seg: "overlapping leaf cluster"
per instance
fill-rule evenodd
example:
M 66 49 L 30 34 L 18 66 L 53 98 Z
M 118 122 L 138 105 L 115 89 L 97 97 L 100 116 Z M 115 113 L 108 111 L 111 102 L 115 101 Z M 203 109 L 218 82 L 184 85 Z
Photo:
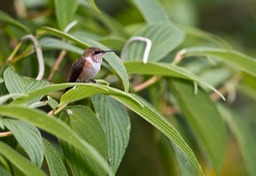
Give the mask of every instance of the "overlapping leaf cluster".
M 104 13 L 97 13 L 89 7 L 74 0 L 54 0 L 54 7 L 58 26 L 52 26 L 48 25 L 37 27 L 34 33 L 44 51 L 66 50 L 72 54 L 81 54 L 86 47 L 93 46 L 108 49 L 114 47 L 120 50 L 130 36 L 141 36 L 149 38 L 152 42 L 152 47 L 147 64 L 143 64 L 141 60 L 144 50 L 144 43 L 135 43 L 128 48 L 127 55 L 122 60 L 115 54 L 108 54 L 105 58 L 106 63 L 104 70 L 116 79 L 110 79 L 114 85 L 74 83 L 50 83 L 44 80 L 39 81 L 19 75 L 15 69 L 19 70 L 18 62 L 31 56 L 34 52 L 32 45 L 20 42 L 17 48 L 21 52 L 13 51 L 8 58 L 1 60 L 0 87 L 0 127 L 2 131 L 10 131 L 12 135 L 5 140 L 0 140 L 0 175 L 5 175 L 9 173 L 29 175 L 47 175 L 42 169 L 43 160 L 46 161 L 50 175 L 115 175 L 124 155 L 129 142 L 131 125 L 128 111 L 133 111 L 152 125 L 171 141 L 166 144 L 170 150 L 174 149 L 175 159 L 177 159 L 180 175 L 192 174 L 197 175 L 203 175 L 202 169 L 192 149 L 179 133 L 179 128 L 175 126 L 163 115 L 164 111 L 159 107 L 163 101 L 179 107 L 179 113 L 183 115 L 188 125 L 192 130 L 199 147 L 207 161 L 209 167 L 213 167 L 217 174 L 221 174 L 226 147 L 226 123 L 237 138 L 243 154 L 248 171 L 252 176 L 256 171 L 252 164 L 255 160 L 255 152 L 251 150 L 256 146 L 256 142 L 246 124 L 222 106 L 210 99 L 209 92 L 222 96 L 218 90 L 211 85 L 218 86 L 225 84 L 226 79 L 221 76 L 215 82 L 196 75 L 196 71 L 189 70 L 189 65 L 178 66 L 176 61 L 172 62 L 175 49 L 181 48 L 185 41 L 185 37 L 196 31 L 198 35 L 205 38 L 218 47 L 210 48 L 198 46 L 184 49 L 180 57 L 211 57 L 224 69 L 229 73 L 235 73 L 241 76 L 256 77 L 256 64 L 255 59 L 228 48 L 226 43 L 222 39 L 195 29 L 181 29 L 172 23 L 158 1 L 150 0 L 146 2 L 141 0 L 131 1 L 138 10 L 145 21 L 132 29 L 124 27 L 115 19 Z M 77 10 L 80 5 L 91 14 L 86 18 L 89 27 L 90 18 L 100 20 L 110 33 L 110 35 L 106 35 L 89 32 L 89 29 L 82 27 L 81 17 Z M 158 83 L 145 89 L 150 93 L 147 102 L 142 95 L 133 90 L 134 85 L 130 83 L 129 77 L 136 78 L 137 74 L 145 79 L 149 76 L 157 76 Z M 25 34 L 32 33 L 30 28 L 15 20 L 3 12 L 0 12 L 0 20 L 5 22 L 7 26 L 14 26 Z M 77 18 L 80 27 L 68 33 L 64 31 L 69 24 Z M 57 143 L 59 148 L 55 148 L 51 140 L 41 134 L 42 130 L 57 137 Z M 165 97 L 160 97 L 160 92 L 153 91 L 159 86 L 165 86 Z M 70 86 L 75 86 L 59 98 L 57 93 Z M 90 103 L 87 107 L 80 101 L 89 98 Z M 200 85 L 195 95 L 192 84 Z M 17 146 L 20 146 L 27 156 L 22 156 Z M 93 7 L 97 7 L 93 1 L 89 1 Z M 57 151 L 60 147 L 63 151 L 63 157 L 62 152 Z M 195 70 L 201 70 L 199 65 Z M 11 65 L 4 65 L 5 61 Z M 249 139 L 251 144 L 246 145 Z M 101 29 L 96 27 L 100 33 Z M 92 26 L 97 24 L 93 22 Z

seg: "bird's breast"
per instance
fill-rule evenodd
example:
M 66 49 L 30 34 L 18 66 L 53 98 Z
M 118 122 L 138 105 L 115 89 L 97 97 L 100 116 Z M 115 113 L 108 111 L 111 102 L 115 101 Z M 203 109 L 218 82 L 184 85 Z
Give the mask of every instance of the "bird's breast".
M 86 59 L 84 63 L 83 69 L 77 80 L 80 81 L 84 81 L 92 79 L 97 75 L 100 70 L 101 66 L 101 63 L 97 63 L 92 60 L 90 56 L 89 58 Z

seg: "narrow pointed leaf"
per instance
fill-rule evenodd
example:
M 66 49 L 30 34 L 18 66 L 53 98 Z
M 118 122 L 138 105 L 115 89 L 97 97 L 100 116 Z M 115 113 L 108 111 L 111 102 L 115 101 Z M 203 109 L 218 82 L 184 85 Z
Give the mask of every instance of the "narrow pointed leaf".
M 114 99 L 108 96 L 102 95 L 97 95 L 92 97 L 92 101 L 97 115 L 105 132 L 107 140 L 108 150 L 109 163 L 111 168 L 115 174 L 117 170 L 123 157 L 127 146 L 129 141 L 130 125 L 130 120 L 127 112 L 124 108 L 124 106 Z
M 3 119 L 4 124 L 12 133 L 19 144 L 24 150 L 28 155 L 32 162 L 33 163 L 40 168 L 42 164 L 44 155 L 43 148 L 43 143 L 41 135 L 39 130 L 34 126 L 19 120 L 7 119 Z
M 17 118 L 23 120 L 36 126 L 52 134 L 73 146 L 81 151 L 89 157 L 106 171 L 107 171 L 109 175 L 113 175 L 110 170 L 107 163 L 101 155 L 92 146 L 82 139 L 63 122 L 60 120 L 53 117 L 51 117 L 47 115 L 41 111 L 27 108 L 22 106 L 12 105 L 8 105 L 10 106 L 0 106 L 0 115 L 2 115 Z
M 44 151 L 46 160 L 50 173 L 51 176 L 68 176 L 68 173 L 62 160 L 61 157 L 60 153 L 57 152 L 57 151 L 51 143 L 46 140 L 43 140 L 44 147 Z
M 84 50 L 73 45 L 64 41 L 57 39 L 48 37 L 44 37 L 40 39 L 39 42 L 43 50 L 44 49 L 58 49 L 70 51 L 75 53 L 80 54 L 82 55 L 84 51 Z
M 218 49 L 201 47 L 195 47 L 191 48 L 187 48 L 184 50 L 185 52 L 184 56 L 186 57 L 191 56 L 211 56 L 216 57 L 220 59 L 245 72 L 255 77 L 256 75 L 256 59 L 249 56 L 233 50 Z
M 3 21 L 8 23 L 25 31 L 28 33 L 31 33 L 30 29 L 26 27 L 26 26 L 14 19 L 4 12 L 2 11 L 0 11 L 0 21 Z
M 209 84 L 201 79 L 201 78 L 189 72 L 185 69 L 181 67 L 170 64 L 165 63 L 161 63 L 149 62 L 147 64 L 143 64 L 142 62 L 131 61 L 133 62 L 126 62 L 125 65 L 126 68 L 128 73 L 131 74 L 136 74 L 151 75 L 166 76 L 171 77 L 180 78 L 197 82 L 200 86 L 205 87 L 215 92 L 220 95 L 223 99 L 225 99 L 219 91 Z
M 201 147 L 205 153 L 207 157 L 217 172 L 220 173 L 223 163 L 226 146 L 226 132 L 224 123 L 217 109 L 216 105 L 212 102 L 207 94 L 199 88 L 196 95 L 194 94 L 193 87 L 189 82 L 184 81 L 176 79 L 177 80 L 173 79 L 169 81 L 169 85 L 181 108 L 181 112 L 185 115 L 186 120 L 193 130 Z
M 46 174 L 37 167 L 30 162 L 18 153 L 13 149 L 4 143 L 0 141 L 0 151 L 1 155 L 8 159 L 11 163 L 17 167 L 20 171 L 26 175 L 30 175 L 45 176 Z

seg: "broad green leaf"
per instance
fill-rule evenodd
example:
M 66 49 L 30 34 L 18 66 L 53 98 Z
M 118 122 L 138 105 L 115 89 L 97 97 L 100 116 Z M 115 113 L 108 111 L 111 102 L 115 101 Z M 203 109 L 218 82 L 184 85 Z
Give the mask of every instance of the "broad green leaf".
M 140 36 L 145 37 L 151 40 L 152 44 L 152 48 L 151 48 L 148 60 L 151 61 L 158 61 L 162 59 L 168 54 L 181 44 L 184 38 L 184 33 L 174 25 L 169 22 L 157 22 L 146 26 L 134 34 L 134 36 Z M 125 60 L 138 60 L 142 61 L 143 54 L 145 49 L 145 43 L 140 42 L 136 42 L 136 43 L 131 44 L 127 51 L 127 56 L 125 56 Z
M 90 83 L 84 84 L 78 84 L 76 83 L 72 85 L 82 85 L 74 89 L 71 89 L 67 92 L 61 97 L 60 104 L 59 106 L 83 99 L 94 95 L 101 94 L 105 94 L 115 96 L 124 96 L 129 99 L 131 100 L 139 106 L 142 107 L 144 107 L 142 103 L 141 105 L 141 102 L 135 99 L 134 98 L 131 94 L 124 92 L 118 89 L 113 88 L 108 86 L 97 84 Z M 69 84 L 71 85 L 73 84 Z
M 218 49 L 201 47 L 194 47 L 192 48 L 188 48 L 184 49 L 184 57 L 195 56 L 210 56 L 217 57 L 222 60 L 243 71 L 251 75 L 256 76 L 256 59 L 249 56 L 233 50 Z
M 7 106 L 0 106 L 0 115 L 7 116 L 23 120 L 40 128 L 47 132 L 48 132 L 54 135 L 60 139 L 68 143 L 81 151 L 93 160 L 97 165 L 101 166 L 104 170 L 108 172 L 109 175 L 113 175 L 107 163 L 104 159 L 98 152 L 95 148 L 94 148 L 88 143 L 80 138 L 77 133 L 76 133 L 68 127 L 65 123 L 58 119 L 53 117 L 49 116 L 41 111 L 35 109 L 31 109 L 21 106 L 14 105 L 11 105 Z
M 3 176 L 10 176 L 10 175 L 0 164 L 0 175 Z
M 123 157 L 127 146 L 129 141 L 130 127 L 130 120 L 127 111 L 125 110 L 123 105 L 122 105 L 114 99 L 110 97 L 103 95 L 92 96 L 92 100 L 94 108 L 104 130 L 106 135 L 108 148 L 109 163 L 110 167 L 115 174 L 117 170 Z
M 61 100 L 61 104 L 65 104 L 71 102 L 80 100 L 96 94 L 104 94 L 109 95 L 125 105 L 141 116 L 143 118 L 159 130 L 171 140 L 180 147 L 182 151 L 186 154 L 197 170 L 201 175 L 202 173 L 201 168 L 194 154 L 175 128 L 150 105 L 146 101 L 139 99 L 134 95 L 121 91 L 120 90 L 103 85 L 91 84 L 87 84 L 83 86 L 79 86 L 75 89 L 71 89 L 62 96 Z M 95 89 L 91 90 L 93 86 Z
M 243 117 L 239 117 L 239 116 L 236 112 L 232 111 L 221 105 L 218 106 L 218 107 L 223 117 L 230 129 L 232 133 L 235 137 L 237 141 L 241 151 L 242 155 L 243 156 L 246 168 L 247 168 L 248 174 L 252 176 L 255 175 L 256 171 L 255 162 L 256 164 L 256 149 L 255 151 L 256 145 L 256 140 L 254 131 L 251 129 L 250 125 Z
M 33 163 L 40 168 L 42 165 L 43 160 L 44 156 L 43 147 L 43 143 L 41 135 L 39 130 L 34 126 L 19 120 L 9 119 L 3 119 L 4 124 L 12 133 L 19 144 L 24 150 L 28 155 L 32 162 Z
M 225 151 L 226 147 L 226 132 L 224 123 L 214 103 L 210 99 L 208 95 L 203 91 L 200 88 L 195 96 L 193 89 L 193 86 L 187 82 L 181 80 L 175 79 L 169 81 L 169 85 L 180 106 L 182 112 L 185 116 L 186 120 L 193 130 L 201 147 L 209 160 L 218 173 L 220 174 L 224 158 Z
M 4 76 L 5 84 L 9 92 L 9 93 L 14 94 L 18 94 L 16 93 L 22 94 L 30 92 L 41 88 L 47 85 L 47 82 L 43 80 L 41 81 L 33 80 L 35 79 L 24 78 L 20 76 L 16 73 L 10 68 L 7 68 L 4 72 Z M 41 97 L 38 97 L 35 101 L 27 103 L 30 104 L 37 101 L 41 99 Z M 13 99 L 17 98 L 19 96 L 14 96 Z
M 66 1 L 60 0 L 54 0 L 55 6 L 55 12 L 60 29 L 64 30 L 67 26 L 69 24 L 74 20 L 75 13 L 77 9 L 78 5 L 78 0 L 64 0 Z
M 23 173 L 26 175 L 30 175 L 45 176 L 46 174 L 37 167 L 30 162 L 18 153 L 13 149 L 4 143 L 0 141 L 0 154 L 6 158 L 13 164 Z
M 84 51 L 84 50 L 73 45 L 64 41 L 57 39 L 48 37 L 44 37 L 40 39 L 39 42 L 43 50 L 44 49 L 58 49 L 70 51 L 75 53 L 80 54 L 82 55 Z
M 38 35 L 44 35 L 49 34 L 64 38 L 72 41 L 76 43 L 80 46 L 84 48 L 86 48 L 89 46 L 94 46 L 99 47 L 103 49 L 110 49 L 105 46 L 95 41 L 87 39 L 80 40 L 70 35 L 56 29 L 48 27 L 43 27 L 38 29 Z M 114 70 L 123 82 L 125 92 L 126 91 L 128 91 L 129 87 L 129 83 L 128 76 L 126 72 L 125 68 L 122 63 L 120 59 L 116 54 L 112 53 L 109 53 L 104 56 L 104 57 L 108 63 Z
M 181 67 L 170 64 L 165 63 L 161 63 L 149 62 L 147 64 L 143 64 L 142 62 L 131 61 L 133 62 L 126 62 L 125 65 L 126 68 L 128 73 L 131 74 L 138 74 L 149 75 L 166 76 L 171 77 L 180 78 L 197 82 L 200 86 L 205 87 L 215 92 L 219 95 L 224 99 L 224 98 L 219 91 L 209 84 L 201 79 L 201 78 L 189 72 L 185 69 Z
M 143 16 L 144 18 L 147 22 L 148 23 L 160 22 L 162 21 L 166 22 L 170 21 L 168 19 L 167 13 L 166 15 L 165 13 L 159 2 L 156 0 L 132 0 L 132 1 L 134 4 L 139 10 Z
M 51 176 L 68 176 L 68 173 L 62 160 L 60 155 L 51 143 L 44 139 L 43 141 L 44 147 L 44 151 L 46 160 L 49 170 Z
M 3 21 L 8 23 L 25 31 L 28 33 L 31 33 L 30 29 L 28 28 L 24 25 L 19 22 L 11 17 L 9 15 L 2 11 L 0 11 L 0 21 Z
M 80 137 L 80 138 L 86 141 L 91 145 L 107 160 L 107 146 L 106 137 L 104 132 L 99 121 L 96 116 L 88 107 L 84 106 L 69 106 L 64 110 L 66 111 L 61 114 L 61 118 L 66 120 L 69 125 L 75 133 L 76 132 Z M 61 144 L 63 152 L 73 174 L 74 175 L 84 175 L 82 176 L 89 175 L 87 176 L 96 175 L 94 176 L 100 175 L 104 175 L 107 173 L 97 165 L 95 165 L 94 161 L 81 152 L 79 151 L 69 144 L 62 142 Z

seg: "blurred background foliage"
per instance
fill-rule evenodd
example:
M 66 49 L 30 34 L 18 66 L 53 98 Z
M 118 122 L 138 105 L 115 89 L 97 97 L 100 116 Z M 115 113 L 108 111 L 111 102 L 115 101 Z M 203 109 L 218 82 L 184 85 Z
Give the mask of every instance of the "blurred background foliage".
M 185 47 L 198 46 L 213 46 L 213 44 L 196 32 L 191 27 L 197 28 L 219 36 L 225 40 L 231 45 L 233 49 L 247 54 L 256 57 L 256 0 L 160 0 L 161 3 L 169 17 L 178 27 L 188 32 L 184 42 L 177 49 L 177 51 Z M 110 0 L 99 0 L 95 1 L 98 7 L 105 16 L 101 16 L 93 10 L 88 8 L 88 1 L 84 0 L 80 0 L 80 5 L 75 17 L 79 22 L 69 33 L 80 38 L 88 38 L 96 40 L 115 50 L 121 50 L 123 42 L 122 38 L 115 37 L 109 32 L 118 33 L 120 32 L 116 26 L 110 26 L 116 23 L 108 24 L 108 20 L 115 19 L 125 27 L 127 33 L 118 34 L 127 37 L 140 27 L 144 20 L 137 8 L 130 1 Z M 134 118 L 135 114 L 131 114 L 131 121 L 132 126 L 129 144 L 123 160 L 116 175 L 124 176 L 133 175 L 145 176 L 166 175 L 175 175 L 179 172 L 175 170 L 176 164 L 174 161 L 162 156 L 167 154 L 171 156 L 175 154 L 165 148 L 166 139 L 162 135 L 146 122 L 139 118 Z M 19 21 L 26 26 L 33 32 L 39 27 L 45 25 L 58 28 L 54 11 L 54 2 L 49 0 L 1 0 L 0 5 L 0 9 Z M 256 120 L 255 116 L 256 112 L 256 95 L 254 91 L 256 87 L 256 82 L 254 77 L 247 74 L 237 88 L 236 94 L 236 98 L 227 105 L 247 123 L 255 138 L 256 135 Z M 204 78 L 213 85 L 219 86 L 220 82 L 224 82 L 230 79 L 234 73 L 230 70 L 222 67 L 210 68 L 209 63 L 199 59 L 192 62 L 193 58 L 183 61 L 181 65 Z M 229 130 L 228 140 L 222 175 L 228 175 L 239 176 L 248 174 L 237 141 Z M 0 23 L 0 65 L 3 65 L 6 59 L 15 47 L 18 41 L 25 33 L 23 31 L 11 26 L 6 26 Z M 195 138 L 185 120 L 180 114 L 176 114 L 174 118 L 170 118 L 172 122 L 185 139 L 196 154 L 207 176 L 216 174 L 212 169 L 207 170 L 207 164 L 200 150 L 197 146 Z M 15 67 L 21 74 L 35 78 L 37 71 L 37 66 L 36 55 L 32 54 L 26 59 L 21 60 L 15 63 Z M 66 81 L 68 70 L 70 65 L 79 55 L 75 53 L 68 52 L 66 56 L 67 60 L 61 64 L 61 70 L 55 74 L 52 82 L 58 83 Z M 52 50 L 44 53 L 46 65 L 46 75 L 48 75 L 53 64 L 60 51 Z M 155 85 L 151 91 L 159 93 L 158 98 L 166 96 L 164 85 Z M 147 97 L 148 92 L 141 92 L 142 95 L 154 101 L 154 97 Z M 168 117 L 168 109 L 160 111 Z M 86 30 L 83 31 L 79 30 L 81 27 Z M 162 106 L 157 104 L 159 110 Z M 215 81 L 215 76 L 220 78 Z M 244 85 L 249 85 L 250 89 Z M 170 167 L 173 169 L 163 169 Z

